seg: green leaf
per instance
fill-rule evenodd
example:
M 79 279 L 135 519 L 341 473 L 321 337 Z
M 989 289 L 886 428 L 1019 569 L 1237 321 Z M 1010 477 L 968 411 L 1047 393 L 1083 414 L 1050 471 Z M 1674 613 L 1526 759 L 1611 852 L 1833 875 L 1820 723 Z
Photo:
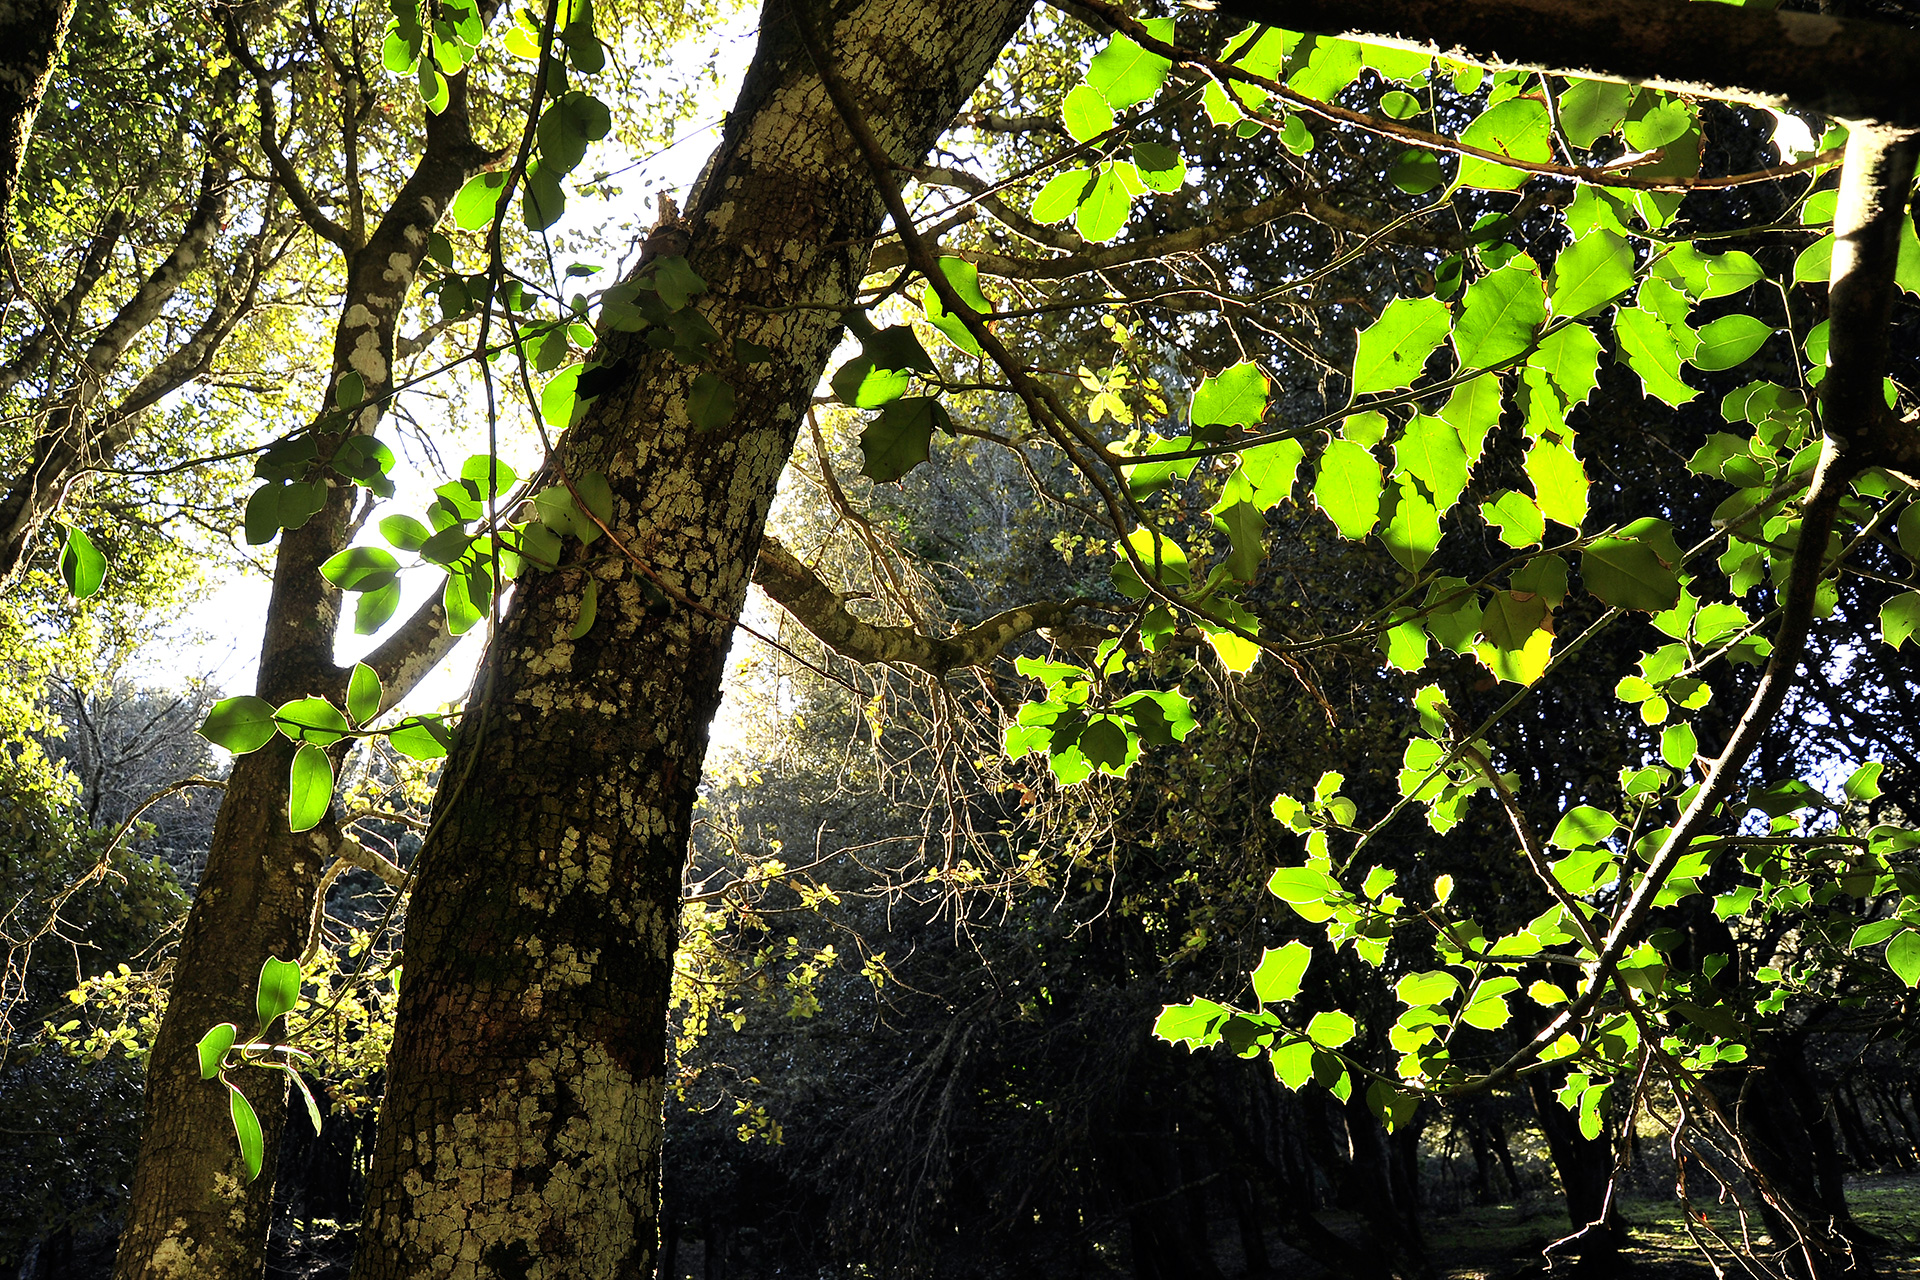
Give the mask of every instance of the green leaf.
M 1311 956 L 1310 948 L 1297 941 L 1293 941 L 1280 948 L 1265 950 L 1261 961 L 1251 975 L 1256 995 L 1262 1004 L 1280 1003 L 1298 996 Z
M 445 757 L 451 737 L 440 719 L 434 718 L 410 717 L 393 728 L 388 734 L 388 742 L 399 753 L 415 760 L 429 760 Z
M 1558 823 L 1549 841 L 1556 848 L 1571 850 L 1600 844 L 1621 825 L 1615 816 L 1595 807 L 1582 805 L 1569 810 Z
M 1084 83 L 1069 91 L 1062 104 L 1062 118 L 1068 132 L 1077 142 L 1085 142 L 1110 130 L 1114 123 L 1114 110 L 1096 88 Z
M 575 422 L 583 405 L 577 398 L 578 382 L 584 366 L 573 364 L 563 369 L 548 380 L 541 392 L 541 415 L 547 426 L 564 430 Z
M 1880 619 L 1885 642 L 1898 650 L 1920 627 L 1920 592 L 1909 591 L 1893 597 L 1884 603 L 1880 612 Z
M 1445 305 L 1434 298 L 1399 298 L 1388 304 L 1377 321 L 1358 334 L 1353 389 L 1355 396 L 1408 387 L 1419 377 L 1429 356 L 1446 338 L 1453 321 Z
M 1601 80 L 1573 80 L 1559 98 L 1560 123 L 1567 140 L 1575 147 L 1583 150 L 1591 148 L 1599 138 L 1610 134 L 1620 127 L 1634 93 L 1633 86 Z
M 1443 184 L 1444 177 L 1438 157 L 1429 151 L 1411 149 L 1402 152 L 1388 169 L 1387 178 L 1397 187 L 1410 195 L 1423 195 Z
M 1050 179 L 1036 197 L 1030 211 L 1031 217 L 1038 223 L 1051 224 L 1060 222 L 1071 216 L 1090 190 L 1094 177 L 1093 171 L 1076 165 L 1062 171 Z
M 1752 357 L 1775 331 L 1768 324 L 1752 315 L 1737 313 L 1722 317 L 1703 326 L 1698 333 L 1698 344 L 1689 362 L 1701 370 L 1716 371 L 1734 368 Z
M 583 589 L 578 617 L 569 631 L 569 639 L 579 640 L 590 632 L 597 614 L 597 579 L 589 575 Z
M 1115 34 L 1102 51 L 1093 57 L 1086 73 L 1086 82 L 1100 93 L 1113 110 L 1118 111 L 1150 100 L 1157 95 L 1169 75 L 1172 65 L 1171 61 L 1159 54 L 1146 50 L 1125 35 Z
M 1102 165 L 1092 186 L 1084 197 L 1075 214 L 1076 231 L 1089 243 L 1105 243 L 1117 238 L 1125 226 L 1130 212 L 1131 196 L 1115 167 L 1110 163 Z
M 453 204 L 453 214 L 456 225 L 463 230 L 477 230 L 488 226 L 494 219 L 505 193 L 508 173 L 504 171 L 491 171 L 479 174 L 465 183 L 455 197 Z
M 1575 324 L 1563 327 L 1548 335 L 1528 357 L 1526 368 L 1544 375 L 1562 402 L 1563 412 L 1584 403 L 1597 385 L 1601 345 L 1588 326 Z
M 736 396 L 733 385 L 711 370 L 698 373 L 693 380 L 687 400 L 687 410 L 690 421 L 697 430 L 705 431 L 718 429 L 731 421 L 736 411 Z
M 918 464 L 929 461 L 932 434 L 936 426 L 951 432 L 953 424 L 944 407 L 932 397 L 903 397 L 884 406 L 877 417 L 861 432 L 860 445 L 863 456 L 862 474 L 878 482 L 896 481 Z
M 707 283 L 692 270 L 684 255 L 669 255 L 656 260 L 651 280 L 660 299 L 674 312 L 685 308 L 694 297 L 707 291 Z
M 1680 599 L 1681 587 L 1675 568 L 1677 556 L 1660 554 L 1653 540 L 1627 536 L 1596 538 L 1581 555 L 1581 575 L 1587 591 L 1611 607 L 1657 613 L 1673 607 Z M 1641 521 L 1626 533 L 1641 525 L 1658 522 Z
M 1417 414 L 1408 424 L 1401 438 L 1394 446 L 1396 469 L 1416 478 L 1424 485 L 1440 512 L 1451 508 L 1465 487 L 1468 470 L 1468 461 L 1458 433 L 1451 424 L 1440 418 Z
M 1659 316 L 1640 307 L 1618 309 L 1614 318 L 1614 330 L 1617 343 L 1631 369 L 1640 376 L 1646 393 L 1676 408 L 1696 398 L 1700 393 L 1680 380 L 1680 346 L 1673 329 Z
M 1154 1026 L 1154 1036 L 1172 1043 L 1186 1042 L 1196 1047 L 1217 1042 L 1219 1025 L 1229 1016 L 1230 1011 L 1217 1003 L 1202 999 L 1196 999 L 1184 1005 L 1170 1005 L 1164 1007 Z
M 955 257 L 944 256 L 937 262 L 944 277 L 963 303 L 980 316 L 990 314 L 992 307 L 979 288 L 977 266 Z M 923 310 L 930 323 L 960 349 L 974 356 L 980 356 L 983 352 L 960 316 L 946 312 L 937 292 L 930 287 L 923 293 Z
M 71 526 L 62 526 L 65 534 L 61 551 L 59 566 L 61 578 L 72 596 L 77 599 L 87 599 L 99 591 L 103 583 L 107 565 L 105 558 L 81 529 Z
M 374 719 L 380 712 L 382 697 L 382 684 L 376 672 L 363 662 L 355 664 L 351 672 L 347 696 L 347 710 L 354 723 L 363 725 Z
M 1564 317 L 1582 317 L 1593 314 L 1629 291 L 1635 283 L 1635 259 L 1633 250 L 1625 238 L 1607 229 L 1595 229 L 1576 241 L 1560 253 L 1554 265 L 1551 298 L 1553 314 Z
M 1525 458 L 1525 470 L 1534 488 L 1536 505 L 1544 516 L 1577 530 L 1588 512 L 1588 480 L 1581 462 L 1567 447 L 1547 440 L 1538 440 L 1533 445 Z
M 1226 561 L 1228 572 L 1238 581 L 1251 582 L 1257 574 L 1259 565 L 1264 558 L 1266 525 L 1261 510 L 1251 502 L 1239 500 L 1213 516 L 1216 527 L 1229 535 L 1230 551 Z
M 390 544 L 403 551 L 417 551 L 431 535 L 431 531 L 417 519 L 403 514 L 397 514 L 382 518 L 378 527 Z
M 1366 449 L 1350 441 L 1337 439 L 1329 443 L 1322 455 L 1314 489 L 1315 502 L 1333 521 L 1346 538 L 1357 542 L 1370 534 L 1378 521 L 1383 485 L 1380 465 Z
M 1884 769 L 1883 762 L 1873 761 L 1862 765 L 1852 774 L 1844 785 L 1843 792 L 1851 800 L 1863 802 L 1873 800 L 1881 795 L 1879 779 Z
M 1550 161 L 1550 119 L 1544 103 L 1532 98 L 1513 98 L 1483 112 L 1460 135 L 1461 143 L 1527 162 L 1538 163 Z M 1521 171 L 1476 157 L 1462 156 L 1457 182 L 1460 186 L 1505 191 L 1517 189 L 1527 176 Z
M 301 744 L 290 765 L 289 782 L 289 827 L 294 832 L 306 831 L 317 825 L 324 817 L 331 802 L 334 778 L 331 762 L 323 748 L 309 742 Z
M 1303 1039 L 1297 1039 L 1275 1047 L 1270 1052 L 1270 1059 L 1277 1079 L 1291 1090 L 1297 1091 L 1312 1078 L 1312 1059 L 1315 1051 L 1311 1042 Z
M 1484 449 L 1485 439 L 1498 424 L 1502 406 L 1502 396 L 1499 375 L 1487 372 L 1455 387 L 1439 415 L 1459 432 L 1470 468 L 1478 461 Z
M 328 581 L 346 591 L 373 591 L 386 586 L 394 581 L 399 569 L 399 563 L 391 553 L 379 547 L 358 546 L 349 548 L 328 559 L 319 570 Z
M 210 710 L 198 733 L 209 741 L 237 755 L 257 750 L 271 740 L 276 732 L 274 707 L 263 699 L 250 695 L 242 695 L 218 701 Z
M 1351 1016 L 1342 1011 L 1324 1011 L 1315 1015 L 1306 1029 L 1306 1034 L 1315 1044 L 1328 1049 L 1338 1048 L 1350 1042 L 1357 1033 L 1357 1024 Z
M 256 1009 L 263 1033 L 275 1019 L 293 1010 L 298 1004 L 301 981 L 301 966 L 295 961 L 284 961 L 269 955 L 263 963 L 258 979 Z
M 311 743 L 321 747 L 330 746 L 348 735 L 349 725 L 344 715 L 327 699 L 318 696 L 287 701 L 274 712 L 278 729 L 292 740 Z
M 1661 749 L 1662 759 L 1672 768 L 1685 769 L 1691 766 L 1698 751 L 1697 737 L 1691 726 L 1683 722 L 1676 722 L 1666 726 L 1662 734 Z
M 1475 282 L 1466 291 L 1462 311 L 1453 328 L 1453 342 L 1462 366 L 1470 368 L 1489 368 L 1526 352 L 1546 315 L 1546 294 L 1537 275 L 1516 264 L 1504 267 Z
M 1409 1006 L 1420 1007 L 1437 1005 L 1450 998 L 1461 986 L 1454 974 L 1442 970 L 1408 973 L 1397 982 L 1394 989 L 1396 998 Z
M 264 1140 L 261 1127 L 256 1114 L 250 1103 L 236 1087 L 229 1085 L 230 1099 L 230 1115 L 249 1181 L 256 1179 L 261 1172 L 264 1158 Z
M 1441 536 L 1439 513 L 1434 504 L 1416 490 L 1410 480 L 1402 479 L 1388 494 L 1392 507 L 1380 529 L 1380 537 L 1394 559 L 1410 572 L 1418 572 L 1436 552 Z
M 1178 152 L 1169 147 L 1147 141 L 1135 141 L 1132 147 L 1133 162 L 1143 184 L 1150 190 L 1162 193 L 1176 193 L 1185 182 L 1186 168 L 1184 160 Z
M 1304 449 L 1297 440 L 1281 440 L 1242 451 L 1237 474 L 1243 476 L 1252 488 L 1252 502 L 1263 511 L 1270 509 L 1281 501 L 1290 497 L 1300 464 L 1304 459 Z
M 877 369 L 872 359 L 864 355 L 849 361 L 834 374 L 829 386 L 844 404 L 863 409 L 876 409 L 904 395 L 910 385 L 912 375 L 906 370 Z
M 234 1023 L 220 1023 L 207 1032 L 198 1043 L 197 1047 L 200 1070 L 203 1079 L 210 1080 L 216 1077 L 227 1053 L 236 1041 L 238 1030 Z
M 1265 414 L 1269 397 L 1270 382 L 1253 361 L 1245 361 L 1234 365 L 1217 374 L 1204 376 L 1192 397 L 1190 420 L 1193 426 L 1257 426 Z
M 1910 987 L 1920 986 L 1920 932 L 1909 930 L 1898 935 L 1888 944 L 1886 955 L 1888 965 L 1904 984 Z

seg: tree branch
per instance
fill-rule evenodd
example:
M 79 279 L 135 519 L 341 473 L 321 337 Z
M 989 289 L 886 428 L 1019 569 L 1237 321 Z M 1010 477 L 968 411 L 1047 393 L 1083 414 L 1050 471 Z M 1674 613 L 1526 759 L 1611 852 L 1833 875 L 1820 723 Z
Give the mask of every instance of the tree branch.
M 228 48 L 254 79 L 256 105 L 259 116 L 259 142 L 275 178 L 302 219 L 313 231 L 348 255 L 360 247 L 361 239 L 321 210 L 317 202 L 286 154 L 277 135 L 277 109 L 273 89 L 273 77 L 247 46 L 234 19 L 229 15 L 223 22 Z
M 770 533 L 764 538 L 752 580 L 817 638 L 840 655 L 858 663 L 895 663 L 916 667 L 938 678 L 960 668 L 989 666 L 1011 642 L 1043 628 L 1067 624 L 1088 601 L 1035 602 L 1004 611 L 976 625 L 943 638 L 925 636 L 912 627 L 874 624 L 855 617 L 847 608 L 848 597 L 835 591 Z
M 127 214 L 117 208 L 107 218 L 88 246 L 71 286 L 44 314 L 42 326 L 22 346 L 13 360 L 0 370 L 0 395 L 4 395 L 39 366 L 56 340 L 66 339 L 72 320 L 109 265 L 112 252 L 127 228 Z
M 1787 11 L 1769 12 L 1717 4 L 1673 4 L 1663 0 L 1613 0 L 1597 7 L 1582 0 L 1217 0 L 1217 10 L 1247 21 L 1406 47 L 1496 67 L 1617 81 L 1765 107 L 1804 109 L 1854 122 L 1920 128 L 1920 33 L 1882 23 Z

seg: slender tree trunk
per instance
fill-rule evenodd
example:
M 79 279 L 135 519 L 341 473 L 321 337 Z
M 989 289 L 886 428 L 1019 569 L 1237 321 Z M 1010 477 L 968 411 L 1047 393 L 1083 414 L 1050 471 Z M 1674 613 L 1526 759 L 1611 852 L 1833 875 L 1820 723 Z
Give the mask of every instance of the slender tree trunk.
M 1585 1276 L 1610 1274 L 1625 1238 L 1614 1199 L 1609 1195 L 1614 1169 L 1612 1150 L 1604 1135 L 1590 1139 L 1580 1132 L 1575 1116 L 1559 1103 L 1555 1095 L 1558 1082 L 1541 1073 L 1528 1078 L 1528 1089 L 1552 1161 L 1560 1178 L 1571 1227 L 1582 1236 L 1564 1251 L 1578 1258 L 1577 1272 Z
M 641 575 L 616 556 L 582 560 L 519 586 L 483 667 L 480 689 L 452 754 L 410 909 L 400 1007 L 356 1277 L 378 1280 L 429 1274 L 450 1262 L 462 1277 L 631 1277 L 650 1273 L 656 1247 L 667 1001 L 688 827 L 724 663 L 774 490 L 854 295 L 883 210 L 858 151 L 778 0 L 763 12 L 760 47 L 682 232 L 657 232 L 710 286 L 699 308 L 723 336 L 769 347 L 772 361 L 731 372 L 738 408 L 728 426 L 696 431 L 686 409 L 694 371 L 620 333 L 602 335 L 600 395 L 559 449 L 569 476 L 605 473 L 612 489 L 612 531 L 679 598 L 650 611 Z M 858 5 L 803 3 L 883 143 L 901 163 L 917 160 L 964 103 L 1028 9 L 1028 0 L 868 0 Z M 582 639 L 570 640 L 589 572 L 598 580 L 598 619 Z
M 286 798 L 293 745 L 280 738 L 237 760 L 225 791 L 204 873 L 174 963 L 167 1010 L 149 1060 L 144 1131 L 114 1273 L 118 1280 L 245 1280 L 260 1274 L 288 1087 L 282 1074 L 258 1068 L 232 1073 L 259 1115 L 266 1151 L 261 1177 L 247 1181 L 232 1128 L 226 1089 L 200 1078 L 196 1045 L 210 1027 L 229 1021 L 251 1036 L 257 976 L 265 957 L 298 958 L 309 939 L 316 888 L 334 853 L 338 832 L 331 819 L 303 834 L 289 831 Z M 464 77 L 459 77 L 447 110 L 429 120 L 424 156 L 367 243 L 350 256 L 345 300 L 335 338 L 334 371 L 361 373 L 369 401 L 354 429 L 371 432 L 391 376 L 394 327 L 433 227 L 465 179 L 487 159 L 469 139 Z M 347 672 L 333 661 L 340 595 L 317 571 L 348 539 L 356 488 L 322 469 L 319 476 L 338 480 L 321 512 L 280 538 L 256 692 L 274 705 L 306 694 L 344 700 Z M 381 677 L 389 706 L 447 651 L 444 614 L 432 604 L 418 612 L 366 659 Z M 324 459 L 344 440 L 316 431 Z

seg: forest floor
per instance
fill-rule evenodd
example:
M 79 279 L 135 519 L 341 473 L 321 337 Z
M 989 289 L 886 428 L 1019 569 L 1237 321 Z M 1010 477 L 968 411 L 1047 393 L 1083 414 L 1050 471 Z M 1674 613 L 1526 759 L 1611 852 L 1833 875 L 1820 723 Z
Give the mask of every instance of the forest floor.
M 1450 1280 L 1499 1280 L 1524 1274 L 1537 1274 L 1539 1253 L 1549 1241 L 1564 1233 L 1564 1212 L 1557 1202 L 1541 1201 L 1471 1210 L 1430 1220 L 1429 1244 L 1441 1275 Z M 1687 1232 L 1679 1206 L 1672 1201 L 1629 1195 L 1620 1202 L 1632 1239 L 1623 1273 L 1644 1280 L 1711 1280 L 1717 1273 Z M 1890 1248 L 1875 1257 L 1876 1270 L 1881 1277 L 1920 1277 L 1920 1174 L 1885 1174 L 1852 1178 L 1848 1192 L 1857 1220 L 1889 1241 Z M 1708 1216 L 1706 1225 L 1732 1243 L 1740 1240 L 1740 1221 L 1730 1205 L 1720 1206 L 1703 1197 L 1694 1204 Z M 1714 1246 L 1715 1259 L 1730 1279 L 1745 1274 L 1722 1247 Z M 1756 1243 L 1765 1236 L 1755 1224 Z M 1705 1229 L 1700 1238 L 1712 1242 Z

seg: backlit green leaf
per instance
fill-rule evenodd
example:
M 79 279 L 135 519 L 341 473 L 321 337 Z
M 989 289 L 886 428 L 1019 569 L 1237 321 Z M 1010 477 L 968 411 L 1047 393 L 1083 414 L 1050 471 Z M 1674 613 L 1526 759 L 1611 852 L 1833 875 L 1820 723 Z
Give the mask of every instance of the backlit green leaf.
M 1461 143 L 1527 162 L 1542 163 L 1551 160 L 1550 119 L 1544 103 L 1532 98 L 1513 98 L 1483 112 L 1460 134 Z M 1518 188 L 1527 176 L 1521 171 L 1473 156 L 1461 157 L 1458 185 L 1493 190 L 1509 191 Z
M 1118 111 L 1151 100 L 1165 83 L 1172 66 L 1171 60 L 1147 50 L 1123 34 L 1115 34 L 1104 49 L 1093 57 L 1086 73 L 1087 84 L 1098 90 L 1112 110 Z
M 1633 250 L 1625 238 L 1607 229 L 1595 229 L 1560 252 L 1554 266 L 1551 298 L 1553 314 L 1564 317 L 1582 317 L 1592 314 L 1626 293 L 1634 286 L 1635 260 Z
M 1418 572 L 1432 556 L 1439 544 L 1441 534 L 1436 507 L 1415 489 L 1410 481 L 1404 479 L 1389 492 L 1393 507 L 1379 530 L 1379 535 L 1390 553 L 1408 572 Z
M 1698 331 L 1698 344 L 1689 362 L 1702 370 L 1715 371 L 1733 368 L 1753 356 L 1773 333 L 1773 328 L 1755 316 L 1736 312 L 1710 322 Z
M 1062 104 L 1062 118 L 1068 132 L 1076 141 L 1085 142 L 1111 129 L 1114 123 L 1114 111 L 1102 94 L 1090 85 L 1081 83 L 1067 94 Z
M 1656 613 L 1673 607 L 1680 599 L 1681 585 L 1670 558 L 1664 561 L 1649 541 L 1631 537 L 1607 537 L 1597 539 L 1582 553 L 1581 576 L 1587 591 L 1612 607 Z
M 230 1115 L 249 1182 L 258 1177 L 262 1169 L 264 1157 L 264 1140 L 260 1124 L 252 1105 L 238 1089 L 230 1085 Z
M 289 827 L 294 832 L 306 831 L 317 825 L 324 817 L 331 802 L 334 778 L 331 762 L 324 749 L 309 742 L 303 742 L 294 756 L 289 770 Z
M 1342 1047 L 1353 1039 L 1357 1033 L 1357 1024 L 1349 1014 L 1341 1011 L 1329 1010 L 1315 1015 L 1306 1029 L 1307 1036 L 1317 1045 L 1329 1049 Z
M 202 1079 L 210 1080 L 215 1078 L 224 1060 L 225 1056 L 237 1039 L 238 1030 L 234 1023 L 221 1023 L 209 1030 L 198 1043 L 197 1050 Z
M 1538 440 L 1533 445 L 1525 458 L 1525 470 L 1533 486 L 1536 506 L 1544 516 L 1577 530 L 1586 517 L 1588 509 L 1588 481 L 1583 465 L 1570 449 L 1549 440 Z
M 257 983 L 256 1009 L 261 1028 L 266 1028 L 277 1018 L 292 1011 L 298 1004 L 301 979 L 301 969 L 299 963 L 270 956 L 263 963 Z
M 1671 327 L 1658 316 L 1639 307 L 1619 309 L 1614 315 L 1614 328 L 1616 340 L 1630 367 L 1640 378 L 1647 394 L 1678 408 L 1701 394 L 1679 379 L 1681 357 L 1679 344 Z
M 235 754 L 245 754 L 264 746 L 277 732 L 272 705 L 256 696 L 242 695 L 218 701 L 211 709 L 198 731 L 201 736 Z
M 465 230 L 475 230 L 488 226 L 494 219 L 505 193 L 508 173 L 504 171 L 489 171 L 477 175 L 465 183 L 455 197 L 453 204 L 453 214 L 456 225 Z
M 1537 275 L 1516 264 L 1504 267 L 1478 280 L 1467 289 L 1461 313 L 1453 328 L 1453 341 L 1462 366 L 1470 368 L 1488 368 L 1522 354 L 1531 344 L 1535 332 L 1547 316 L 1545 289 Z
M 1131 198 L 1119 174 L 1111 164 L 1103 164 L 1093 183 L 1075 212 L 1075 226 L 1081 237 L 1091 243 L 1104 243 L 1115 239 L 1125 227 L 1130 209 Z
M 354 722 L 363 725 L 371 721 L 379 714 L 382 700 L 382 684 L 376 672 L 366 664 L 362 662 L 354 665 L 350 677 L 347 698 L 347 710 Z
M 1266 411 L 1269 394 L 1269 381 L 1254 362 L 1244 361 L 1215 374 L 1203 377 L 1192 398 L 1189 421 L 1195 426 L 1254 426 L 1259 424 Z
M 71 595 L 77 599 L 86 599 L 97 593 L 103 584 L 107 566 L 106 560 L 83 531 L 74 526 L 64 526 L 64 537 L 59 563 L 61 578 Z
M 1371 533 L 1379 518 L 1382 483 L 1381 468 L 1370 452 L 1353 442 L 1337 439 L 1329 443 L 1321 458 L 1314 489 L 1315 501 L 1348 539 L 1358 541 Z
M 1560 96 L 1558 105 L 1562 129 L 1571 145 L 1582 150 L 1591 148 L 1598 139 L 1612 133 L 1621 126 L 1634 92 L 1633 86 L 1601 80 L 1573 80 Z
M 1030 211 L 1032 218 L 1042 224 L 1058 223 L 1071 216 L 1089 190 L 1094 179 L 1093 171 L 1076 165 L 1059 172 L 1050 179 L 1037 195 Z
M 1421 373 L 1429 356 L 1447 337 L 1452 319 L 1445 305 L 1434 298 L 1399 298 L 1388 304 L 1380 318 L 1358 335 L 1353 389 L 1355 396 L 1411 386 Z
M 1465 487 L 1468 469 L 1467 457 L 1456 429 L 1443 419 L 1418 414 L 1408 424 L 1400 440 L 1395 443 L 1396 470 L 1416 478 L 1424 485 L 1440 512 L 1450 509 Z
M 1908 591 L 1893 597 L 1882 605 L 1880 615 L 1883 637 L 1886 643 L 1898 649 L 1920 628 L 1920 592 Z

